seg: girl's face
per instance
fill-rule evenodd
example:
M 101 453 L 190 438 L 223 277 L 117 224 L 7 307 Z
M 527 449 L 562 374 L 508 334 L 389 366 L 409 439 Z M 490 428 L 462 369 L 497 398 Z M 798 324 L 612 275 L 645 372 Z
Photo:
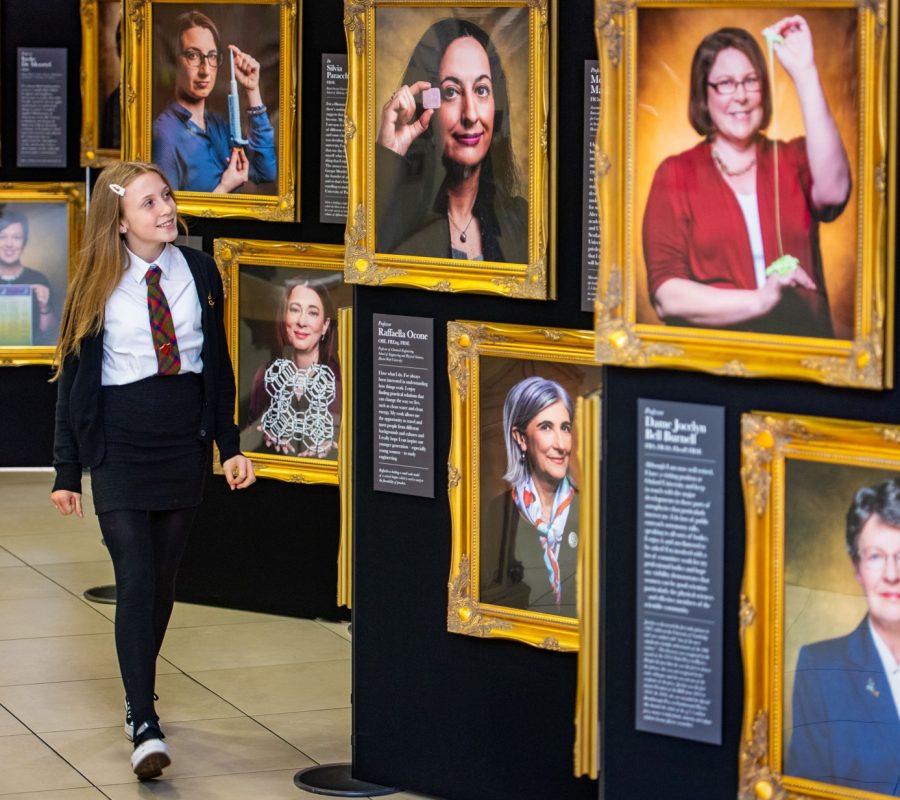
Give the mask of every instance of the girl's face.
M 452 41 L 444 53 L 439 68 L 438 86 L 441 93 L 441 105 L 437 112 L 438 129 L 444 155 L 464 167 L 474 167 L 480 164 L 488 154 L 492 138 L 495 108 L 491 71 L 487 53 L 477 40 L 469 36 L 464 36 Z
M 763 116 L 763 98 L 761 81 L 749 58 L 741 51 L 734 48 L 726 48 L 718 53 L 709 72 L 708 84 L 717 84 L 720 88 L 735 89 L 731 94 L 722 94 L 712 85 L 707 85 L 707 101 L 710 118 L 715 128 L 715 138 L 723 138 L 736 144 L 744 144 L 753 139 L 761 127 Z
M 330 320 L 325 314 L 322 301 L 317 292 L 308 286 L 294 286 L 288 298 L 284 322 L 285 339 L 297 353 L 318 355 L 318 349 L 322 336 L 329 330 Z
M 152 171 L 140 175 L 129 183 L 125 188 L 125 193 L 120 202 L 120 232 L 124 234 L 127 246 L 134 253 L 149 262 L 158 257 L 166 243 L 172 242 L 177 236 L 177 209 L 175 200 L 167 184 L 158 173 Z
M 10 224 L 0 232 L 0 265 L 13 267 L 19 264 L 20 258 L 25 245 L 25 238 L 23 226 L 20 222 L 15 222 Z
M 572 443 L 572 426 L 568 409 L 562 401 L 557 401 L 542 410 L 529 421 L 524 432 L 514 428 L 513 433 L 521 449 L 525 453 L 531 473 L 537 483 L 554 486 L 562 480 L 568 472 Z

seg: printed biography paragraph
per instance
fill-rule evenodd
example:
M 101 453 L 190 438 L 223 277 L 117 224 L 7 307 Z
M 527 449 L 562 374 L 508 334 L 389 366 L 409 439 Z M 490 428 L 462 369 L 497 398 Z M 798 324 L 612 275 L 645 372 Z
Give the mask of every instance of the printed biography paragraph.
M 693 404 L 640 400 L 639 404 L 638 543 L 638 669 L 637 729 L 717 743 L 721 741 L 721 703 L 722 571 L 724 486 L 722 476 L 724 414 L 721 408 Z
M 345 54 L 322 54 L 322 114 L 320 196 L 320 222 L 333 222 L 344 223 L 346 219 L 348 195 L 348 179 L 345 146 L 345 110 L 348 76 Z
M 376 489 L 433 497 L 433 359 L 431 321 L 414 318 L 375 318 L 376 361 L 374 378 Z M 402 324 L 413 319 L 413 324 Z

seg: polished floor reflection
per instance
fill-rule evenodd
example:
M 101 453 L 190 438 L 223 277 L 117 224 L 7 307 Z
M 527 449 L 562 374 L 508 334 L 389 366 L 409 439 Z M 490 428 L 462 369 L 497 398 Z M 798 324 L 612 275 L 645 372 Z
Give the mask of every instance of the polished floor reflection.
M 113 640 L 114 606 L 91 603 L 82 594 L 89 587 L 113 583 L 112 569 L 90 507 L 83 520 L 60 517 L 48 500 L 51 473 L 0 471 L 0 799 L 5 800 L 123 800 L 152 797 L 212 800 L 322 797 L 296 789 L 291 778 L 305 766 L 350 761 L 350 635 L 346 625 L 178 603 L 158 664 L 158 709 L 174 761 L 163 779 L 141 784 L 130 771 L 130 746 L 122 732 L 122 692 Z M 409 800 L 424 796 L 400 792 L 388 797 Z

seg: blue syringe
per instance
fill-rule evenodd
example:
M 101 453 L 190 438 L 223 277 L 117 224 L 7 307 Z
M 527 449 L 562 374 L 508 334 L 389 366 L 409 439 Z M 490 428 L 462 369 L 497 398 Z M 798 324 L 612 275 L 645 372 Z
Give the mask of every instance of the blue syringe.
M 232 143 L 232 147 L 242 147 L 249 142 L 242 137 L 240 117 L 240 108 L 237 82 L 235 77 L 234 58 L 234 51 L 229 48 L 231 74 L 230 87 L 230 92 L 228 96 L 229 128 Z

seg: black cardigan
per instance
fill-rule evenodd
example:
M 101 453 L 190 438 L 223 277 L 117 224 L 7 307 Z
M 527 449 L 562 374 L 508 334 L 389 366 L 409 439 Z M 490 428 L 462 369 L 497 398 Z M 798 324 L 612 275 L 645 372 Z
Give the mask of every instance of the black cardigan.
M 57 472 L 53 490 L 63 489 L 81 493 L 81 469 L 94 467 L 102 462 L 105 452 L 102 412 L 100 400 L 103 346 L 103 333 L 82 341 L 79 355 L 69 355 L 65 360 L 59 381 L 55 420 L 54 455 L 53 464 Z M 215 262 L 208 254 L 189 248 L 181 247 L 192 274 L 201 304 L 203 383 L 203 404 L 198 439 L 205 442 L 216 441 L 222 462 L 240 453 L 238 429 L 234 421 L 235 393 L 235 380 L 224 329 L 224 296 L 222 283 Z

